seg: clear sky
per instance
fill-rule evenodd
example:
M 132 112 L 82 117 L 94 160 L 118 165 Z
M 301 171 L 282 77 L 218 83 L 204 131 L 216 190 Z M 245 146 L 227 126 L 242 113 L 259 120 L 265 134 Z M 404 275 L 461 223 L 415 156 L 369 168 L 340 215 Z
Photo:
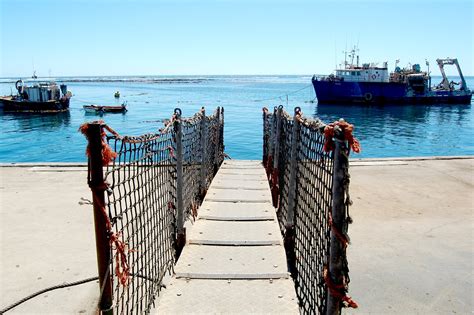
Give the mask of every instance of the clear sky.
M 263 74 L 329 74 L 343 58 L 342 50 L 358 43 L 361 61 L 388 62 L 392 69 L 397 58 L 403 67 L 410 62 L 424 64 L 425 58 L 431 61 L 432 70 L 438 75 L 434 60 L 439 57 L 458 57 L 465 75 L 474 75 L 473 22 L 473 1 L 425 1 L 379 1 L 225 0 L 155 0 L 120 1 L 66 0 L 0 0 L 0 45 L 0 77 L 30 76 L 34 68 L 39 76 L 110 75 Z

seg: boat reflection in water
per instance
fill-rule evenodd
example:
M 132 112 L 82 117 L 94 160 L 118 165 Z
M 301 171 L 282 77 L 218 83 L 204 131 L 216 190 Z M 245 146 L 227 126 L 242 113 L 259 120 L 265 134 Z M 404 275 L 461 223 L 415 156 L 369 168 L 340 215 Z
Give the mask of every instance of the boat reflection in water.
M 474 144 L 472 138 L 474 127 L 469 124 L 469 116 L 473 114 L 471 110 L 471 105 L 461 104 L 413 105 L 381 105 L 377 106 L 357 105 L 330 105 L 318 104 L 315 110 L 315 116 L 328 123 L 343 118 L 355 126 L 355 135 L 361 142 L 363 153 L 352 157 L 365 157 L 369 156 L 392 157 L 438 155 L 442 156 L 453 155 L 452 150 L 460 148 L 470 154 L 474 154 Z M 405 145 L 400 146 L 401 142 Z
M 5 112 L 0 109 L 0 119 L 2 122 L 11 121 L 15 121 L 18 131 L 24 132 L 40 130 L 43 131 L 56 131 L 64 127 L 69 127 L 71 124 L 71 116 L 69 111 L 56 113 L 47 114 L 43 113 L 33 113 L 11 112 Z

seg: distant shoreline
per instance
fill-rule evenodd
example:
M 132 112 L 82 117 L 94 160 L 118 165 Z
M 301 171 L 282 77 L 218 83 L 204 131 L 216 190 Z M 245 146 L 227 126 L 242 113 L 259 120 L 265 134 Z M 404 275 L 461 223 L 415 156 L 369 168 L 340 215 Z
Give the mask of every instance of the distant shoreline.
M 276 75 L 262 75 L 257 74 L 253 75 L 168 75 L 159 76 L 155 75 L 146 76 L 144 75 L 135 76 L 131 75 L 117 76 L 113 75 L 107 76 L 69 76 L 47 77 L 39 77 L 34 80 L 30 78 L 12 77 L 0 77 L 0 84 L 15 84 L 19 78 L 20 78 L 26 82 L 41 81 L 54 81 L 62 83 L 138 83 L 161 84 L 170 84 L 174 83 L 183 84 L 193 84 L 206 82 L 229 78 L 267 78 L 296 77 L 309 77 L 313 76 L 308 74 L 294 75 L 288 75 L 284 74 Z M 435 79 L 441 79 L 441 76 L 431 76 Z M 474 78 L 474 76 L 465 76 L 465 78 Z
M 35 80 L 29 79 L 23 80 L 28 82 L 31 81 L 49 81 L 51 80 L 59 82 L 78 83 L 90 82 L 93 83 L 109 83 L 119 82 L 142 83 L 200 83 L 205 81 L 209 81 L 214 80 L 209 78 L 165 78 L 161 79 L 155 78 L 134 78 L 116 77 L 118 78 L 109 77 L 93 78 L 95 77 L 85 78 L 51 78 L 45 77 L 47 78 L 39 78 Z M 7 84 L 12 84 L 16 83 L 18 79 L 12 79 L 8 78 L 1 82 L 0 83 Z

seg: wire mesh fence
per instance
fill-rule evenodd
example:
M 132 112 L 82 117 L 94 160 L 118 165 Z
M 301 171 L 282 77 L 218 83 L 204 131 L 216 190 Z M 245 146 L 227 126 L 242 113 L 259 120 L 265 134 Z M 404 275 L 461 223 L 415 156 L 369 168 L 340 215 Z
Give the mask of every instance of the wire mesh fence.
M 271 113 L 264 107 L 263 118 L 263 160 L 274 196 L 274 205 L 277 209 L 277 214 L 284 239 L 289 267 L 293 277 L 302 314 L 325 314 L 329 309 L 329 294 L 338 295 L 337 308 L 343 306 L 347 291 L 348 277 L 347 261 L 345 257 L 345 245 L 337 244 L 340 240 L 332 242 L 341 248 L 332 255 L 343 256 L 343 271 L 341 275 L 334 273 L 330 274 L 335 280 L 329 283 L 327 275 L 330 262 L 331 230 L 336 231 L 335 224 L 331 220 L 333 210 L 344 211 L 343 220 L 349 221 L 348 213 L 349 199 L 344 200 L 344 208 L 335 209 L 334 202 L 336 197 L 333 191 L 334 185 L 338 187 L 344 184 L 344 189 L 348 190 L 348 175 L 341 178 L 334 176 L 335 151 L 326 150 L 325 124 L 317 119 L 304 118 L 299 108 L 295 108 L 295 116 L 292 117 L 280 106 Z M 341 233 L 347 236 L 347 223 Z M 333 282 L 338 284 L 337 289 L 333 290 Z M 348 150 L 343 150 L 341 154 L 348 154 Z M 338 143 L 344 145 L 345 140 Z
M 223 160 L 223 144 L 220 140 L 224 125 L 222 109 L 218 108 L 213 115 L 206 116 L 204 109 L 188 119 L 181 117 L 181 112 L 178 108 L 165 128 L 156 133 L 135 137 L 121 136 L 101 121 L 83 125 L 82 130 L 88 138 L 89 171 L 88 180 L 93 193 L 100 282 L 100 310 L 120 314 L 135 314 L 148 312 L 160 290 L 163 278 L 173 267 L 178 249 L 177 239 L 183 228 L 178 221 L 179 216 L 184 220 L 196 214 L 203 196 L 201 191 L 206 191 L 213 177 Z

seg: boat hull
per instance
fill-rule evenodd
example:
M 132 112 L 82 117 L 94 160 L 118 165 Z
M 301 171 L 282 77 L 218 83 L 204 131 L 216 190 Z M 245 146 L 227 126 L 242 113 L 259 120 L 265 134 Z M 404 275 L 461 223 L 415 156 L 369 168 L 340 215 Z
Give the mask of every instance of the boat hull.
M 32 112 L 37 113 L 48 112 L 52 113 L 59 112 L 65 112 L 69 110 L 69 99 L 61 100 L 57 100 L 42 102 L 21 101 L 10 98 L 0 98 L 0 102 L 3 106 L 3 112 Z
M 99 114 L 108 113 L 123 113 L 127 112 L 126 106 L 110 106 L 90 105 L 84 105 L 83 108 L 84 109 L 86 113 L 95 113 Z
M 429 91 L 422 93 L 414 93 L 408 90 L 406 84 L 393 82 L 352 82 L 340 81 L 318 80 L 313 79 L 312 81 L 316 94 L 319 103 L 324 104 L 419 104 L 435 104 L 439 103 L 448 104 L 470 104 L 472 95 L 471 91 Z

